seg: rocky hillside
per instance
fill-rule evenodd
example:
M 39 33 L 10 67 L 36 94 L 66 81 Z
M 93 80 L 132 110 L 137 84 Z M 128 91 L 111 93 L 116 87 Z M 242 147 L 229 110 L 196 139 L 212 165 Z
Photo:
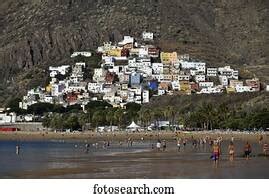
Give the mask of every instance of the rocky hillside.
M 246 72 L 250 71 L 268 81 L 269 70 L 268 66 L 269 62 L 269 1 L 261 0 L 217 0 L 170 0 L 38 0 L 2 0 L 0 8 L 0 104 L 4 102 L 9 94 L 21 94 L 28 88 L 39 84 L 45 81 L 46 74 L 44 70 L 50 65 L 69 63 L 69 55 L 75 50 L 88 50 L 93 49 L 106 40 L 117 41 L 124 35 L 128 34 L 139 37 L 143 30 L 153 31 L 157 38 L 156 43 L 166 50 L 176 50 L 180 53 L 189 53 L 193 56 L 207 61 L 211 65 L 218 65 L 227 63 L 242 67 Z

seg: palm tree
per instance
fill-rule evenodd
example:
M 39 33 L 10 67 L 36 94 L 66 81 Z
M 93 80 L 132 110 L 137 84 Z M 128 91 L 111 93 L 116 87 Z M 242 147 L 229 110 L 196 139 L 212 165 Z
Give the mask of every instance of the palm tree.
M 94 113 L 92 117 L 92 121 L 95 125 L 96 129 L 97 129 L 99 125 L 103 120 L 103 115 L 104 117 L 103 112 L 104 111 L 99 110 L 95 112 Z
M 141 122 L 141 124 L 142 122 L 144 126 L 148 126 L 150 122 L 152 117 L 151 117 L 152 115 L 149 109 L 142 109 L 137 113 L 139 114 L 139 118 Z
M 113 110 L 109 110 L 106 115 L 106 120 L 110 125 L 111 131 L 112 129 L 112 125 L 114 120 L 115 120 L 114 116 L 115 112 Z
M 164 112 L 161 108 L 157 108 L 151 111 L 151 117 L 154 118 L 155 123 L 155 127 L 156 125 L 158 130 L 159 128 L 159 123 L 162 118 L 163 118 L 164 114 L 163 112 Z
M 116 122 L 117 121 L 118 127 L 120 130 L 121 124 L 123 120 L 124 113 L 122 109 L 117 109 L 114 114 L 114 118 Z
M 203 121 L 204 125 L 203 123 L 204 128 L 208 129 L 207 130 L 211 129 L 212 131 L 213 127 L 213 123 L 215 114 L 215 111 L 212 104 L 207 104 L 205 103 L 200 107 L 199 111 L 198 111 L 200 116 L 204 122 Z

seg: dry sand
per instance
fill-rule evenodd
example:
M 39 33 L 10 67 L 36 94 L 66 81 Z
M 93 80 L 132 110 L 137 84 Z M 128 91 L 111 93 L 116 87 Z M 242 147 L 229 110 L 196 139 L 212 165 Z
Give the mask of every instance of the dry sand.
M 201 138 L 208 137 L 214 139 L 220 136 L 225 140 L 230 140 L 233 136 L 235 140 L 240 140 L 253 142 L 257 142 L 262 134 L 264 141 L 268 142 L 269 138 L 269 133 L 254 133 L 232 132 L 210 132 L 206 131 L 202 132 L 169 132 L 165 131 L 159 132 L 154 132 L 141 132 L 137 133 L 115 132 L 106 133 L 86 132 L 69 133 L 51 132 L 0 132 L 0 140 L 8 140 L 31 141 L 35 141 L 58 140 L 92 140 L 97 141 L 106 140 L 123 141 L 129 138 L 133 140 L 141 140 L 142 137 L 145 140 L 151 140 L 164 139 L 169 141 L 171 140 L 175 140 L 180 137 L 181 138 Z

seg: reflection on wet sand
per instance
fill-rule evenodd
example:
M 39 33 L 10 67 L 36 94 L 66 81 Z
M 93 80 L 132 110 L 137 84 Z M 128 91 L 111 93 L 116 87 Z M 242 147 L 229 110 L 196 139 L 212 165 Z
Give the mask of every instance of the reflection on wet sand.
M 3 158 L 0 163 L 0 178 L 269 178 L 269 158 L 262 155 L 262 145 L 256 143 L 252 143 L 252 150 L 249 161 L 243 157 L 245 142 L 238 140 L 234 142 L 235 157 L 231 163 L 228 149 L 230 141 L 223 141 L 221 144 L 221 153 L 217 167 L 214 166 L 214 162 L 211 158 L 212 148 L 209 141 L 205 142 L 188 139 L 186 146 L 181 147 L 180 152 L 178 149 L 178 141 L 169 141 L 165 142 L 166 149 L 157 149 L 156 146 L 157 141 L 134 141 L 130 147 L 126 142 L 122 145 L 117 142 L 110 142 L 109 147 L 104 147 L 102 142 L 98 142 L 99 147 L 96 147 L 96 143 L 92 143 L 85 147 L 85 142 L 25 142 L 21 144 L 21 153 L 18 157 L 15 153 L 12 157 L 8 152 L 17 142 L 7 142 L 0 146 L 0 153 Z M 88 149 L 87 153 L 84 149 Z

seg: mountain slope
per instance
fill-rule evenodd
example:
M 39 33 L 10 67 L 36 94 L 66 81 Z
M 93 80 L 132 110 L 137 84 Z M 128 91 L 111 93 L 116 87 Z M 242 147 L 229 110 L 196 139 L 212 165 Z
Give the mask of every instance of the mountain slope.
M 122 36 L 128 34 L 139 37 L 144 30 L 153 31 L 156 36 L 156 43 L 166 50 L 175 50 L 181 53 L 188 53 L 207 62 L 211 65 L 221 65 L 227 63 L 249 69 L 265 80 L 268 80 L 269 42 L 269 1 L 259 0 L 252 1 L 248 0 L 221 0 L 217 1 L 211 0 L 175 0 L 171 1 L 163 0 L 47 0 L 25 0 L 21 1 L 11 0 L 1 0 L 0 10 L 0 96 L 12 93 L 16 88 L 16 93 L 22 93 L 28 88 L 41 83 L 45 81 L 44 76 L 46 75 L 44 71 L 48 65 L 52 65 L 68 63 L 70 54 L 75 50 L 85 50 L 94 49 L 105 40 L 120 40 Z

